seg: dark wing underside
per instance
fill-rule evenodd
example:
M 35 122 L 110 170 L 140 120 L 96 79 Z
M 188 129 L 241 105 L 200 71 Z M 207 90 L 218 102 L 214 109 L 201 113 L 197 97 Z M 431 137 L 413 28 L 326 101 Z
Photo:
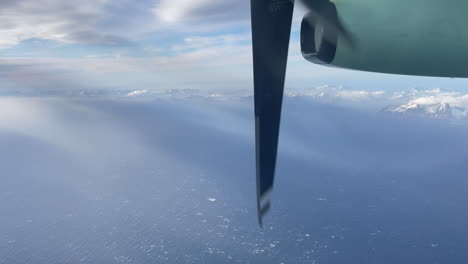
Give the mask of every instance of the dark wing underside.
M 293 11 L 294 3 L 289 0 L 251 0 L 252 37 L 253 41 L 255 120 L 256 128 L 256 155 L 257 177 L 257 200 L 259 223 L 262 226 L 262 219 L 270 207 L 270 196 L 273 185 L 275 169 L 283 93 Z

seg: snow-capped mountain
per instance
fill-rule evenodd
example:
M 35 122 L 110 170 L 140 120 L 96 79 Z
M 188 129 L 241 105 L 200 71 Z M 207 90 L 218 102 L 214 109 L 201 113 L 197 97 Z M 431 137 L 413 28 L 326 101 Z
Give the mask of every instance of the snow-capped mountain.
M 456 106 L 452 106 L 448 103 L 426 104 L 419 104 L 410 102 L 406 104 L 400 105 L 394 105 L 386 107 L 381 112 L 395 116 L 400 116 L 404 117 L 434 119 L 444 120 L 461 119 L 465 119 L 467 115 L 467 110 L 463 107 Z

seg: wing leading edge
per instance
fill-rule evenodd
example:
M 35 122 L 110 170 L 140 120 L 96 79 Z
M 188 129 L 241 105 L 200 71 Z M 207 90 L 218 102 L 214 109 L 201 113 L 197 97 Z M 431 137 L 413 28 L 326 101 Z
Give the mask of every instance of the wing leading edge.
M 264 216 L 270 208 L 270 195 L 273 187 L 275 171 L 282 102 L 290 36 L 294 3 L 290 0 L 251 0 L 252 39 L 253 43 L 254 87 L 256 142 L 257 203 L 259 224 L 262 226 Z

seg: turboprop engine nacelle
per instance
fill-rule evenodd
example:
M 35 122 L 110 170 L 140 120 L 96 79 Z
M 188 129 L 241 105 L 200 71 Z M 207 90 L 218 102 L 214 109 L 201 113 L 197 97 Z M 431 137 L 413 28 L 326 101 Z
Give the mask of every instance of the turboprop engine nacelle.
M 448 5 L 447 1 L 431 0 L 425 2 L 421 0 L 413 1 L 402 0 L 382 1 L 358 0 L 354 1 L 333 1 L 320 15 L 328 19 L 322 19 L 312 11 L 305 15 L 301 25 L 301 49 L 304 58 L 313 63 L 338 67 L 365 71 L 409 75 L 452 77 L 468 77 L 468 33 L 464 11 L 468 9 L 468 1 L 457 2 L 459 5 Z M 352 35 L 352 43 L 345 38 L 341 33 L 325 22 L 339 19 Z M 398 12 L 392 12 L 388 10 L 398 10 Z M 418 10 L 417 15 L 414 10 Z

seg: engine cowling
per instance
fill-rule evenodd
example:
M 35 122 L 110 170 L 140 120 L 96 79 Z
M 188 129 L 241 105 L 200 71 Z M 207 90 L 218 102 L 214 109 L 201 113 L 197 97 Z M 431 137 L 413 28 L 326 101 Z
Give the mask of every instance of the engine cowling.
M 403 0 L 381 1 L 360 0 L 352 1 L 337 1 L 331 1 L 325 12 L 318 14 L 311 11 L 304 16 L 301 26 L 301 48 L 303 57 L 313 63 L 343 68 L 365 71 L 409 75 L 447 77 L 468 77 L 468 32 L 466 28 L 468 24 L 468 17 L 465 13 L 468 7 L 468 1 L 457 1 L 423 0 L 411 1 Z M 338 18 L 346 26 L 354 40 L 352 44 L 324 21 L 331 21 Z

